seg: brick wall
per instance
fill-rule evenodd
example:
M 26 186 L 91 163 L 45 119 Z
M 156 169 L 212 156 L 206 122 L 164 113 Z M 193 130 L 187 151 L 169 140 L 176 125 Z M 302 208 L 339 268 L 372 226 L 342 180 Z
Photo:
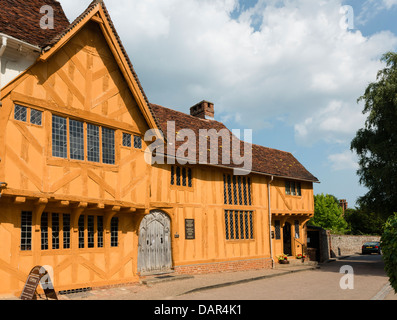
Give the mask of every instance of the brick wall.
M 361 253 L 361 248 L 364 243 L 370 241 L 380 241 L 380 236 L 364 236 L 342 235 L 336 235 L 330 234 L 331 240 L 331 256 L 340 256 L 358 253 Z
M 210 263 L 199 264 L 189 265 L 175 266 L 174 269 L 178 274 L 201 274 L 221 272 L 228 272 L 249 270 L 264 269 L 270 269 L 272 266 L 272 262 L 270 258 L 263 258 L 261 259 L 254 259 L 233 261 L 229 261 Z

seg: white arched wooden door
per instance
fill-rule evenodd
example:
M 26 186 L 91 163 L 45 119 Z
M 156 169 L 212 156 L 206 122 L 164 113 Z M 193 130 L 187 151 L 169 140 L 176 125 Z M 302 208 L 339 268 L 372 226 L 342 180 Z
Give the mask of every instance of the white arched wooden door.
M 138 272 L 143 273 L 153 273 L 170 271 L 172 267 L 170 229 L 170 218 L 164 213 L 160 211 L 154 211 L 144 217 L 140 225 L 139 236 L 138 261 Z

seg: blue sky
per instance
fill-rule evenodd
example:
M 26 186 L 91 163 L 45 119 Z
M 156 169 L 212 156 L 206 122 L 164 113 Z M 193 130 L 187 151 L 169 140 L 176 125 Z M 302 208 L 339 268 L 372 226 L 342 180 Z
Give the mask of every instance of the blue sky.
M 361 106 L 356 102 L 368 84 L 376 79 L 376 73 L 382 66 L 379 59 L 384 52 L 397 50 L 397 0 L 170 0 L 122 0 L 114 1 L 104 1 L 150 101 L 168 107 L 187 113 L 192 105 L 204 99 L 214 102 L 217 120 L 222 121 L 231 129 L 253 128 L 253 143 L 292 152 L 301 163 L 322 182 L 314 186 L 314 193 L 329 193 L 348 200 L 349 206 L 353 207 L 357 198 L 365 193 L 365 189 L 358 184 L 357 169 L 357 159 L 350 149 L 350 142 L 359 128 L 363 127 L 365 120 Z M 71 21 L 86 8 L 91 0 L 60 0 L 68 17 Z M 346 16 L 340 9 L 344 6 L 351 6 L 354 29 L 347 29 Z

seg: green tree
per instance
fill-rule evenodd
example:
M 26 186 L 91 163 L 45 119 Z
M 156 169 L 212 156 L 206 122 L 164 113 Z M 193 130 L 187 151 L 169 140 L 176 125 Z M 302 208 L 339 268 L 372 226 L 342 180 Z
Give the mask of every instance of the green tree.
M 381 245 L 382 255 L 385 265 L 385 270 L 389 278 L 389 281 L 396 294 L 397 292 L 397 215 L 395 212 L 394 215 L 390 216 L 385 225 L 384 231 L 381 240 Z
M 374 213 L 368 212 L 364 209 L 358 208 L 352 209 L 350 208 L 345 210 L 344 217 L 349 227 L 350 233 L 354 235 L 368 234 L 375 235 L 380 235 L 382 234 L 385 221 L 380 217 Z
M 343 217 L 343 211 L 339 204 L 338 200 L 333 195 L 325 194 L 319 194 L 314 196 L 314 216 L 310 221 L 310 225 L 318 226 L 326 229 L 338 232 L 345 232 L 349 226 Z
M 364 128 L 360 129 L 351 143 L 351 149 L 357 153 L 359 158 L 359 168 L 357 172 L 360 178 L 360 183 L 370 190 L 363 196 L 358 199 L 359 205 L 367 207 L 371 211 L 381 214 L 386 218 L 397 209 L 397 92 L 397 53 L 389 52 L 382 56 L 381 61 L 386 63 L 386 67 L 378 72 L 377 77 L 377 81 L 369 84 L 364 93 L 357 101 L 365 101 L 363 114 L 368 114 Z

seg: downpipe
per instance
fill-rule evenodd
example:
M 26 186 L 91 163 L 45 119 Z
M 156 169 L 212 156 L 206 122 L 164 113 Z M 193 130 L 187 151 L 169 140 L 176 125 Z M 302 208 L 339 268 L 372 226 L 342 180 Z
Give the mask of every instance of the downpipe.
M 269 226 L 269 236 L 270 252 L 272 263 L 272 269 L 276 268 L 275 267 L 275 262 L 273 256 L 273 249 L 271 229 L 272 223 L 271 205 L 271 201 L 270 194 L 271 196 L 270 190 L 270 186 L 272 183 L 274 179 L 274 176 L 271 176 L 271 178 L 268 182 L 267 186 L 268 190 L 268 212 L 269 218 L 268 216 Z

